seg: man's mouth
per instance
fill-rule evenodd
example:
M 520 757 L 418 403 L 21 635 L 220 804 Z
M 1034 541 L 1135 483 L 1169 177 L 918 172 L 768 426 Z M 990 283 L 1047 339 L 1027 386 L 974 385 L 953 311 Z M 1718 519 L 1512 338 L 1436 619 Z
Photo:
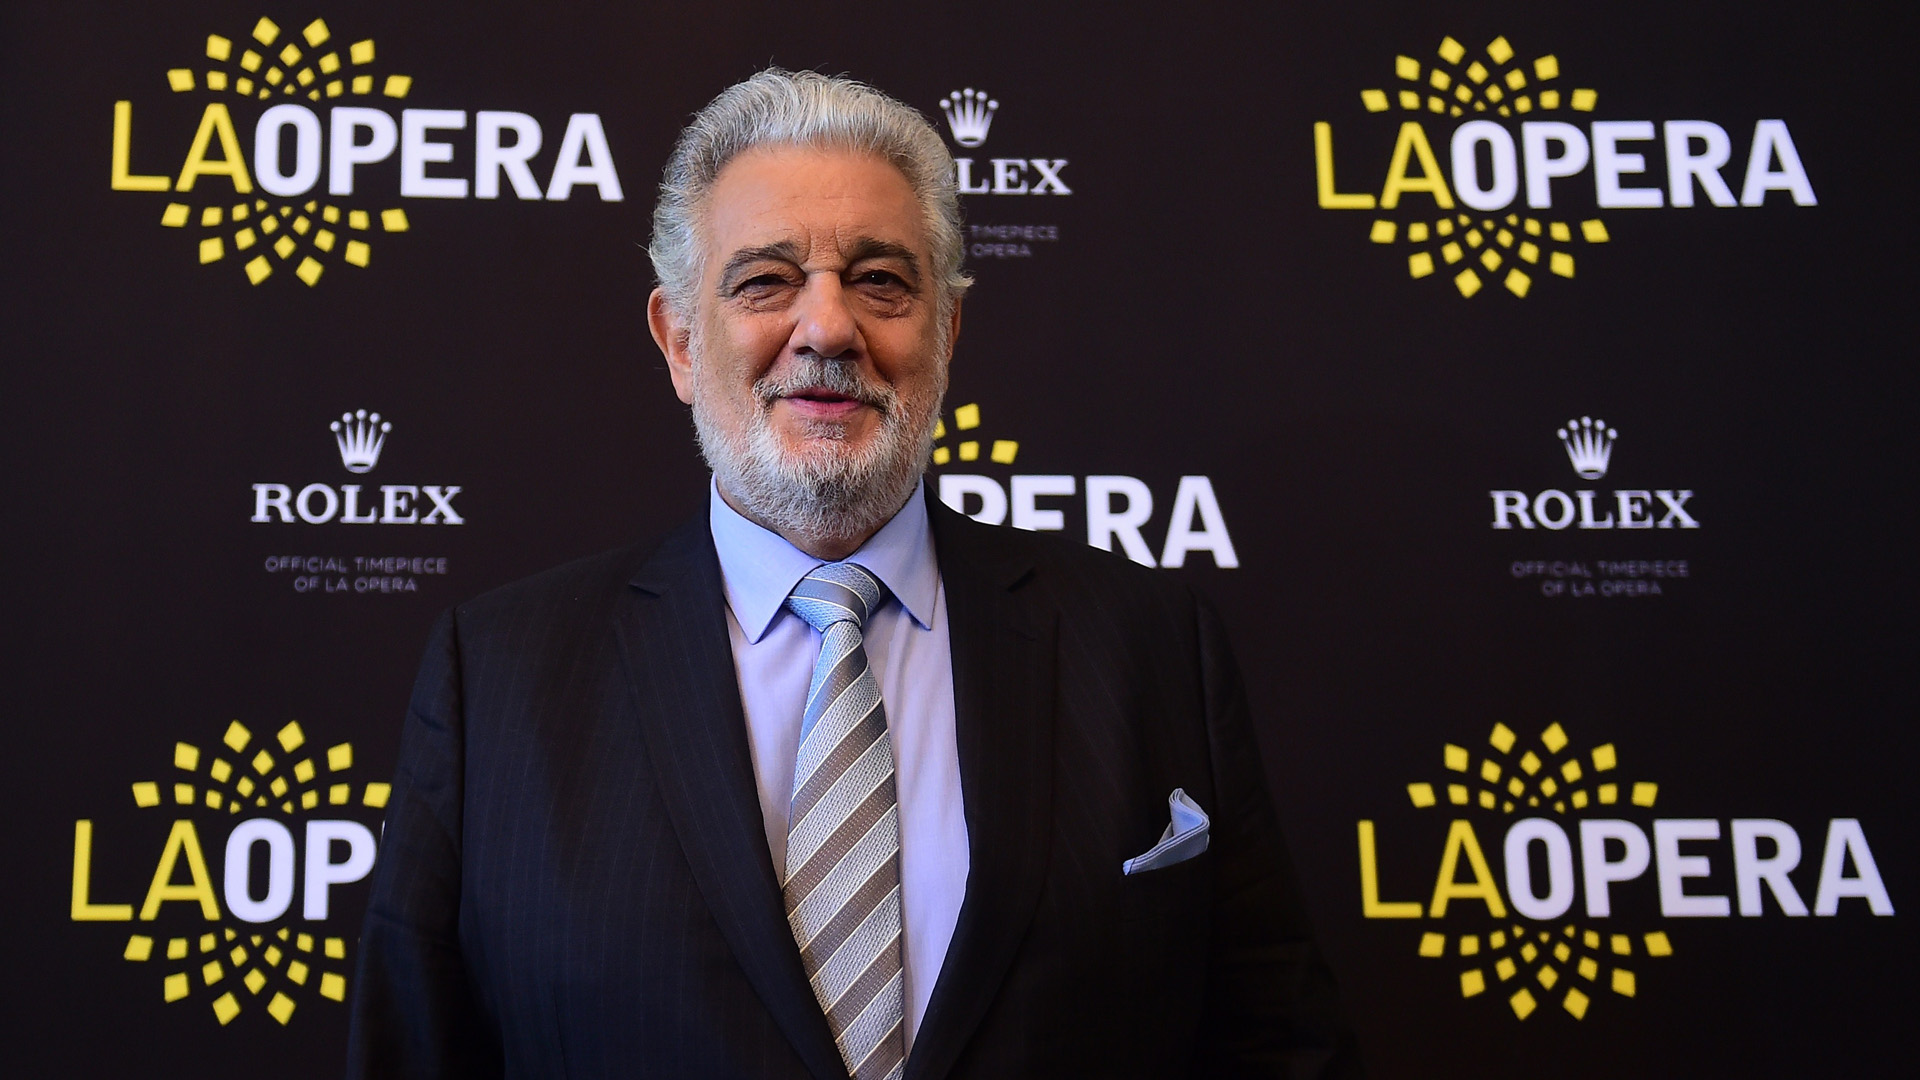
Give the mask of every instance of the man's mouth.
M 853 423 L 866 407 L 885 420 L 894 412 L 894 397 L 884 385 L 868 383 L 847 366 L 804 355 L 795 358 L 778 374 L 769 373 L 754 382 L 754 394 L 764 409 L 772 410 L 776 404 L 784 403 L 783 412 L 798 419 L 836 425 Z
M 794 390 L 781 398 L 801 415 L 812 419 L 837 419 L 847 417 L 863 406 L 863 402 L 853 396 L 821 387 L 807 387 Z

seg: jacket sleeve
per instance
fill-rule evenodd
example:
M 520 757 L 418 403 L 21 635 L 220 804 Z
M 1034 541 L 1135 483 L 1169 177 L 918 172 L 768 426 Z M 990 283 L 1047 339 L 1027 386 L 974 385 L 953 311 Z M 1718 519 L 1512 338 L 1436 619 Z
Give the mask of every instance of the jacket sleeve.
M 363 930 L 351 1012 L 347 1075 L 352 1078 L 492 1077 L 503 1072 L 495 1027 L 481 1009 L 464 962 L 459 937 L 462 884 L 462 824 L 465 748 L 464 703 L 456 612 L 448 610 L 436 623 L 418 676 L 402 736 L 397 768 Z
M 1333 978 L 1316 946 L 1271 804 L 1240 675 L 1216 612 L 1204 601 L 1198 601 L 1198 636 L 1211 760 L 1219 808 L 1212 818 L 1210 850 L 1215 854 L 1215 905 L 1205 1013 L 1194 1075 L 1212 1077 L 1357 1077 L 1362 1075 L 1357 1046 L 1341 1014 Z

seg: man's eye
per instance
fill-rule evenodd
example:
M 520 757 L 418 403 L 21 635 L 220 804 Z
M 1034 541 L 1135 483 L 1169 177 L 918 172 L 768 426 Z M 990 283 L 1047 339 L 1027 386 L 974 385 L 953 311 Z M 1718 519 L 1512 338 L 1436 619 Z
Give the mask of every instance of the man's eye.
M 890 288 L 905 287 L 905 281 L 894 273 L 883 270 L 870 270 L 861 274 L 856 280 L 861 284 Z
M 769 273 L 755 276 L 740 283 L 737 287 L 736 292 L 765 291 L 782 287 L 790 283 L 776 274 Z

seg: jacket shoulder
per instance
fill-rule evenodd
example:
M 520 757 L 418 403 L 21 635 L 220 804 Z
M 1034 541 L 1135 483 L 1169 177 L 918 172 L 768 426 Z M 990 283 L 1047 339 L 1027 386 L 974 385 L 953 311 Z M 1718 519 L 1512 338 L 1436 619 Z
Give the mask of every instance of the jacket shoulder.
M 636 574 L 666 549 L 698 540 L 706 525 L 704 513 L 674 529 L 635 544 L 576 559 L 482 593 L 454 606 L 453 617 L 463 624 L 484 624 L 502 620 L 511 621 L 540 613 L 558 614 L 569 610 L 587 613 L 603 610 L 623 593 Z
M 1010 576 L 1031 572 L 1033 583 L 1047 590 L 1073 594 L 1099 593 L 1121 602 L 1133 601 L 1189 608 L 1197 599 L 1192 589 L 1178 576 L 1138 564 L 1122 553 L 1100 549 L 1065 533 L 1028 531 L 980 523 L 935 501 L 931 508 L 936 522 L 936 538 L 951 549 L 955 558 L 1004 568 Z

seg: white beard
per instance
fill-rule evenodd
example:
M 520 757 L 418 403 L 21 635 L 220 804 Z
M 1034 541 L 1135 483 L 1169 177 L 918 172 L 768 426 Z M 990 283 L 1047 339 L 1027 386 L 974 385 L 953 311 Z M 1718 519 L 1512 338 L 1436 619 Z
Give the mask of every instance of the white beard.
M 823 547 L 838 547 L 864 540 L 888 521 L 912 495 L 927 465 L 945 386 L 945 370 L 929 401 L 904 400 L 891 386 L 863 381 L 850 364 L 803 355 L 788 363 L 780 376 L 764 375 L 753 384 L 753 407 L 745 431 L 730 428 L 711 408 L 702 378 L 702 345 L 697 336 L 688 344 L 695 373 L 692 412 L 700 449 L 723 491 L 738 501 L 750 517 L 780 533 Z M 806 423 L 802 450 L 790 454 L 771 424 L 771 407 L 780 396 L 804 386 L 825 388 L 873 407 L 880 414 L 880 430 L 861 449 L 848 446 L 842 424 L 820 420 Z

